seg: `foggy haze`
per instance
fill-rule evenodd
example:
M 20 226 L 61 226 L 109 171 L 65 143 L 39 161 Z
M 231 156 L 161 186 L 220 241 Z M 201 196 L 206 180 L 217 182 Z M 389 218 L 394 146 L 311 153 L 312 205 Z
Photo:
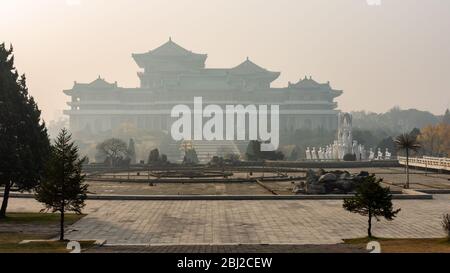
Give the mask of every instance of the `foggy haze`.
M 450 105 L 450 37 L 450 2 L 435 0 L 424 1 L 386 0 L 379 6 L 369 6 L 365 0 L 309 0 L 297 1 L 285 0 L 269 1 L 247 0 L 243 1 L 225 0 L 166 1 L 112 0 L 67 1 L 63 0 L 0 0 L 0 28 L 1 40 L 15 47 L 16 65 L 20 73 L 26 73 L 30 92 L 36 98 L 46 120 L 56 119 L 67 106 L 68 97 L 61 91 L 72 87 L 74 81 L 91 82 L 100 75 L 110 82 L 118 81 L 119 86 L 138 87 L 140 82 L 135 73 L 140 70 L 132 60 L 131 54 L 156 48 L 171 37 L 182 46 L 195 52 L 208 54 L 207 67 L 234 67 L 244 61 L 247 56 L 267 70 L 283 72 L 274 83 L 273 87 L 286 87 L 289 81 L 296 82 L 307 74 L 321 82 L 330 81 L 333 88 L 344 90 L 344 94 L 338 98 L 339 109 L 346 111 L 360 110 L 383 112 L 397 105 L 403 108 L 417 108 L 441 115 Z

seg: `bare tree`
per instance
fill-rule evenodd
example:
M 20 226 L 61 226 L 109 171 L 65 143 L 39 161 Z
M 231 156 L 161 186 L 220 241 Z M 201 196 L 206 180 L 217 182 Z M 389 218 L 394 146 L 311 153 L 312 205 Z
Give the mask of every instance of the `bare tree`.
M 127 144 L 123 141 L 119 139 L 113 138 L 111 138 L 97 145 L 97 149 L 99 153 L 100 154 L 106 158 L 106 162 L 109 162 L 112 167 L 118 166 L 122 160 L 128 158 L 128 149 Z

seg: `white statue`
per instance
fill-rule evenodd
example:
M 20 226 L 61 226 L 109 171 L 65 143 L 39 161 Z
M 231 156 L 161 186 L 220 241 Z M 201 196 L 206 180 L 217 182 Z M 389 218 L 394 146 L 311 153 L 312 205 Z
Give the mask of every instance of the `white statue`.
M 383 154 L 381 150 L 381 148 L 379 148 L 378 151 L 377 160 L 383 160 Z
M 385 160 L 390 160 L 392 156 L 393 155 L 389 152 L 388 148 L 386 148 L 385 155 Z
M 339 158 L 340 159 L 342 160 L 343 159 L 345 155 L 347 150 L 348 150 L 348 145 L 347 147 L 346 143 L 342 143 L 344 144 L 339 144 L 340 155 Z
M 316 161 L 318 158 L 317 152 L 315 147 L 313 147 L 312 152 L 312 160 Z
M 360 144 L 359 146 L 360 160 L 366 160 L 366 151 L 364 145 L 362 145 Z
M 370 148 L 369 156 L 369 160 L 374 160 L 375 159 L 375 155 L 372 148 Z
M 340 147 L 339 159 L 343 159 L 343 158 L 346 154 L 355 153 L 352 151 L 353 147 L 352 124 L 352 118 L 351 114 L 347 113 L 340 113 L 339 115 L 338 128 L 338 140 L 337 140 Z
M 319 149 L 318 156 L 320 160 L 324 160 L 325 158 L 324 154 L 324 150 L 321 146 Z
M 306 158 L 307 160 L 311 160 L 312 158 L 310 147 L 307 147 L 306 152 Z
M 355 140 L 353 140 L 352 149 L 351 153 L 357 155 L 357 159 L 359 160 L 359 156 L 358 153 L 359 155 L 358 142 Z
M 331 157 L 332 153 L 331 152 L 331 148 L 329 144 L 326 148 L 325 159 L 328 160 L 332 159 Z

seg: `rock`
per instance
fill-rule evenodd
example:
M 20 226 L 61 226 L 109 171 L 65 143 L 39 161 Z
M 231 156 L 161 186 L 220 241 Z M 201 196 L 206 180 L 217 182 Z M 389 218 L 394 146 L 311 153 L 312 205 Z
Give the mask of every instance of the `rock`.
M 318 179 L 318 178 L 313 170 L 309 170 L 307 171 L 306 180 L 308 184 L 317 183 Z
M 306 193 L 306 183 L 304 182 L 297 183 L 293 182 L 294 186 L 293 191 L 293 193 L 298 194 L 302 193 Z
M 368 177 L 370 174 L 369 173 L 365 171 L 361 171 L 359 175 L 358 173 L 358 176 L 363 177 Z
M 306 189 L 307 194 L 326 194 L 326 191 L 324 185 L 316 184 L 307 184 Z
M 320 169 L 317 173 L 317 177 L 318 175 L 319 177 L 327 173 L 324 169 Z
M 293 188 L 293 192 L 297 193 L 318 194 L 347 194 L 355 191 L 356 186 L 360 183 L 362 179 L 369 175 L 367 172 L 362 172 L 358 175 L 349 173 L 350 172 L 337 170 L 332 172 L 327 172 L 323 169 L 316 171 L 310 169 L 307 172 L 306 178 L 306 182 L 299 183 L 295 183 Z
M 331 173 L 327 173 L 323 175 L 319 178 L 318 182 L 320 183 L 333 182 L 337 180 L 337 176 L 335 174 Z
M 343 180 L 340 186 L 341 186 L 340 188 L 345 192 L 343 193 L 348 193 L 353 191 L 354 189 L 354 182 L 349 180 L 345 180 L 344 182 Z

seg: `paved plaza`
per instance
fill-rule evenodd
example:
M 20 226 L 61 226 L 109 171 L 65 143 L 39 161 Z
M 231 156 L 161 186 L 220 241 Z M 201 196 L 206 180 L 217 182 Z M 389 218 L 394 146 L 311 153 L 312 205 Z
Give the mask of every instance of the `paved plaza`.
M 331 244 L 340 243 L 342 239 L 362 237 L 366 236 L 367 218 L 344 211 L 341 201 L 337 200 L 251 201 L 92 201 L 87 202 L 85 212 L 89 215 L 69 228 L 67 237 L 74 240 L 89 239 L 103 239 L 112 245 L 193 245 L 260 244 Z M 395 207 L 403 209 L 395 221 L 389 222 L 383 220 L 374 224 L 374 235 L 379 237 L 396 238 L 432 238 L 445 236 L 440 223 L 442 214 L 450 212 L 450 195 L 435 195 L 433 200 L 394 200 Z M 9 207 L 10 211 L 23 212 L 38 212 L 42 207 L 33 199 L 12 199 Z
M 147 179 L 147 175 L 142 172 L 140 176 L 133 176 L 129 182 L 123 183 L 108 181 L 88 181 L 90 192 L 97 194 L 130 195 L 232 195 L 273 195 L 274 192 L 279 195 L 294 195 L 293 191 L 294 185 L 289 181 L 264 181 L 265 188 L 256 183 L 230 183 L 226 182 L 218 183 L 204 183 L 198 181 L 194 183 L 155 183 L 151 186 L 147 183 L 137 182 L 140 180 Z M 411 169 L 410 181 L 412 189 L 427 190 L 450 190 L 450 174 L 428 173 L 422 170 Z M 356 174 L 362 171 L 366 171 L 379 177 L 384 179 L 384 185 L 389 187 L 394 191 L 401 191 L 405 182 L 406 177 L 404 168 L 353 168 L 351 169 L 342 169 L 351 173 Z M 127 173 L 118 173 L 113 176 L 117 178 L 127 179 Z M 303 173 L 287 173 L 288 176 L 296 177 L 306 175 Z M 235 176 L 243 178 L 247 177 L 248 173 L 236 173 Z M 266 176 L 275 176 L 278 174 L 267 172 Z M 253 173 L 254 177 L 262 176 L 262 173 Z M 112 178 L 113 175 L 106 175 L 106 177 Z M 329 169 L 326 171 L 333 171 L 336 169 Z

